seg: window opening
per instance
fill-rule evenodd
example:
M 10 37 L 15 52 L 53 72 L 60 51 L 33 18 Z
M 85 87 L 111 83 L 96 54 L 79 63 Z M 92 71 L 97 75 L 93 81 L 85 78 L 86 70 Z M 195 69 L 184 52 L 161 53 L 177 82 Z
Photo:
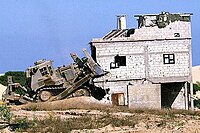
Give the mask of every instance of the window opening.
M 46 67 L 44 67 L 40 69 L 40 72 L 42 76 L 47 75 L 48 75 L 48 72 Z
M 116 68 L 120 68 L 119 67 L 118 63 L 112 62 L 110 64 L 110 68 L 112 69 Z
M 48 66 L 49 71 L 51 76 L 53 75 L 53 70 L 51 66 Z
M 115 63 L 116 63 L 120 66 L 126 66 L 126 56 L 122 56 L 116 55 L 115 58 Z
M 110 63 L 110 67 L 111 69 L 115 68 L 119 68 L 121 66 L 126 66 L 126 56 L 122 56 L 116 55 L 114 58 L 114 62 L 112 62 Z
M 180 33 L 174 33 L 174 37 L 180 37 Z
M 173 54 L 163 54 L 163 58 L 164 64 L 175 64 L 175 55 Z

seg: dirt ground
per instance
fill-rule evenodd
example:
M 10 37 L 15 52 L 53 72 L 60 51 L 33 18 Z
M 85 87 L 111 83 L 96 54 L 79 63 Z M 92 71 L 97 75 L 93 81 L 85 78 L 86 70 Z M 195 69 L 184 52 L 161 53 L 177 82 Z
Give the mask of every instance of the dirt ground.
M 101 133 L 105 132 L 118 133 L 133 133 L 131 132 L 144 133 L 148 132 L 151 133 L 169 133 L 173 132 L 178 133 L 200 133 L 200 113 L 188 113 L 182 110 L 182 113 L 174 112 L 163 111 L 149 110 L 139 110 L 120 109 L 120 107 L 114 107 L 110 105 L 105 105 L 101 103 L 93 98 L 89 97 L 82 97 L 78 98 L 74 98 L 58 101 L 46 103 L 40 103 L 34 104 L 32 103 L 20 106 L 13 106 L 11 107 L 13 115 L 13 118 L 20 118 L 25 117 L 31 120 L 36 119 L 34 118 L 40 119 L 44 119 L 48 117 L 58 117 L 64 120 L 74 118 L 78 118 L 86 116 L 89 116 L 91 119 L 109 114 L 109 116 L 119 118 L 124 118 L 123 126 L 115 126 L 112 124 L 105 125 L 105 126 L 93 129 L 80 129 L 82 130 L 76 129 L 70 131 L 73 133 Z M 2 130 L 1 132 L 10 132 L 9 127 Z M 130 126 L 129 121 L 134 121 L 134 125 Z M 128 118 L 125 122 L 125 118 Z M 126 124 L 127 121 L 127 126 Z
M 137 124 L 132 127 L 131 126 L 127 126 L 115 127 L 114 126 L 110 124 L 104 127 L 96 129 L 92 129 L 74 130 L 70 131 L 73 133 L 89 133 L 87 132 L 100 133 L 106 132 L 119 133 L 117 132 L 126 133 L 134 132 L 143 133 L 149 132 L 152 133 L 161 133 L 170 132 L 183 133 L 181 132 L 188 133 L 199 133 L 200 131 L 200 117 L 198 116 L 182 115 L 177 115 L 171 120 L 168 119 L 170 118 L 163 118 L 162 116 L 151 114 L 141 113 L 133 113 L 115 112 L 110 115 L 122 117 L 129 116 L 133 116 L 141 119 L 136 122 Z M 91 117 L 98 115 L 103 115 L 104 112 L 102 112 L 98 110 L 89 110 L 77 109 L 79 110 L 75 110 L 55 111 L 25 111 L 23 110 L 13 111 L 15 117 L 26 117 L 30 119 L 30 121 L 34 117 L 41 119 L 52 116 L 57 117 L 59 117 L 63 119 L 67 119 L 75 117 L 81 117 L 87 115 Z

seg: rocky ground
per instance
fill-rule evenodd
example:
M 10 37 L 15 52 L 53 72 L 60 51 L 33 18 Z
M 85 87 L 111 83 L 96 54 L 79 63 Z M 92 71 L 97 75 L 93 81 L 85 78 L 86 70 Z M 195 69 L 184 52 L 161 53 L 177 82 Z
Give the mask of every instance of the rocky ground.
M 165 133 L 171 132 L 180 133 L 184 132 L 185 133 L 192 132 L 196 133 L 200 132 L 200 114 L 197 110 L 196 112 L 179 110 L 163 110 L 133 109 L 131 110 L 127 108 L 123 107 L 115 107 L 108 105 L 104 105 L 92 98 L 84 97 L 79 98 L 65 99 L 65 100 L 48 103 L 30 104 L 25 105 L 21 106 L 11 106 L 13 117 L 12 119 L 26 118 L 29 121 L 34 121 L 36 118 L 38 121 L 47 119 L 48 118 L 59 118 L 59 122 L 66 122 L 70 120 L 71 124 L 66 126 L 71 126 L 70 130 L 66 130 L 66 132 L 79 133 L 87 133 L 91 132 L 96 133 L 110 132 L 115 133 L 130 133 L 134 132 L 143 133 L 150 132 L 154 133 L 161 132 Z M 61 130 L 53 126 L 49 129 L 48 125 L 41 127 L 34 131 L 47 132 L 65 132 L 65 129 Z M 1 132 L 17 132 L 15 131 L 11 131 L 11 129 L 8 125 L 8 127 L 1 130 Z M 27 132 L 33 132 L 31 129 L 22 130 L 20 131 Z M 77 124 L 83 125 L 78 127 Z M 71 125 L 75 122 L 75 126 Z

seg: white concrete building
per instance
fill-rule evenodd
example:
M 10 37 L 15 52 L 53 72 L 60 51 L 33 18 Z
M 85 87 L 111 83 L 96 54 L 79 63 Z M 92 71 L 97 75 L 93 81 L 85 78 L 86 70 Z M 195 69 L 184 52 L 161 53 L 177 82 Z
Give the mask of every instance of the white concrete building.
M 126 25 L 124 19 L 125 15 L 123 15 L 123 21 L 118 22 L 118 29 L 113 30 L 102 38 L 94 38 L 91 43 L 91 52 L 92 56 L 105 70 L 111 72 L 103 77 L 95 80 L 95 85 L 110 90 L 106 98 L 110 103 L 118 105 L 127 105 L 134 108 L 160 108 L 165 107 L 169 108 L 184 109 L 194 108 L 192 97 L 193 93 L 191 67 L 191 14 L 186 13 L 182 14 L 171 14 L 167 12 L 163 12 L 160 14 L 140 15 L 136 15 L 138 22 L 138 29 L 131 28 L 129 29 L 123 27 Z M 117 21 L 121 20 L 119 15 Z M 119 26 L 120 23 L 123 26 Z

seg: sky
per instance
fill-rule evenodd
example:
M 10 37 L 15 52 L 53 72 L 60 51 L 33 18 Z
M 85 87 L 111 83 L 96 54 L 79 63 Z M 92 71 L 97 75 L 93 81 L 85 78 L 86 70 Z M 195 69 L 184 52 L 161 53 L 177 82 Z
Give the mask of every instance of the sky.
M 40 59 L 49 59 L 54 60 L 54 66 L 57 67 L 65 64 L 69 64 L 73 61 L 70 56 L 71 51 L 77 53 L 80 57 L 84 56 L 82 49 L 87 48 L 90 52 L 89 43 L 93 38 L 100 38 L 113 29 L 116 29 L 116 15 L 121 14 L 127 14 L 127 28 L 137 28 L 137 22 L 133 15 L 140 14 L 158 14 L 163 11 L 167 11 L 171 13 L 193 13 L 192 20 L 192 52 L 193 66 L 200 65 L 200 0 L 121 0 L 0 0 L 0 73 L 4 73 L 8 71 L 23 71 L 30 66 L 36 61 Z

